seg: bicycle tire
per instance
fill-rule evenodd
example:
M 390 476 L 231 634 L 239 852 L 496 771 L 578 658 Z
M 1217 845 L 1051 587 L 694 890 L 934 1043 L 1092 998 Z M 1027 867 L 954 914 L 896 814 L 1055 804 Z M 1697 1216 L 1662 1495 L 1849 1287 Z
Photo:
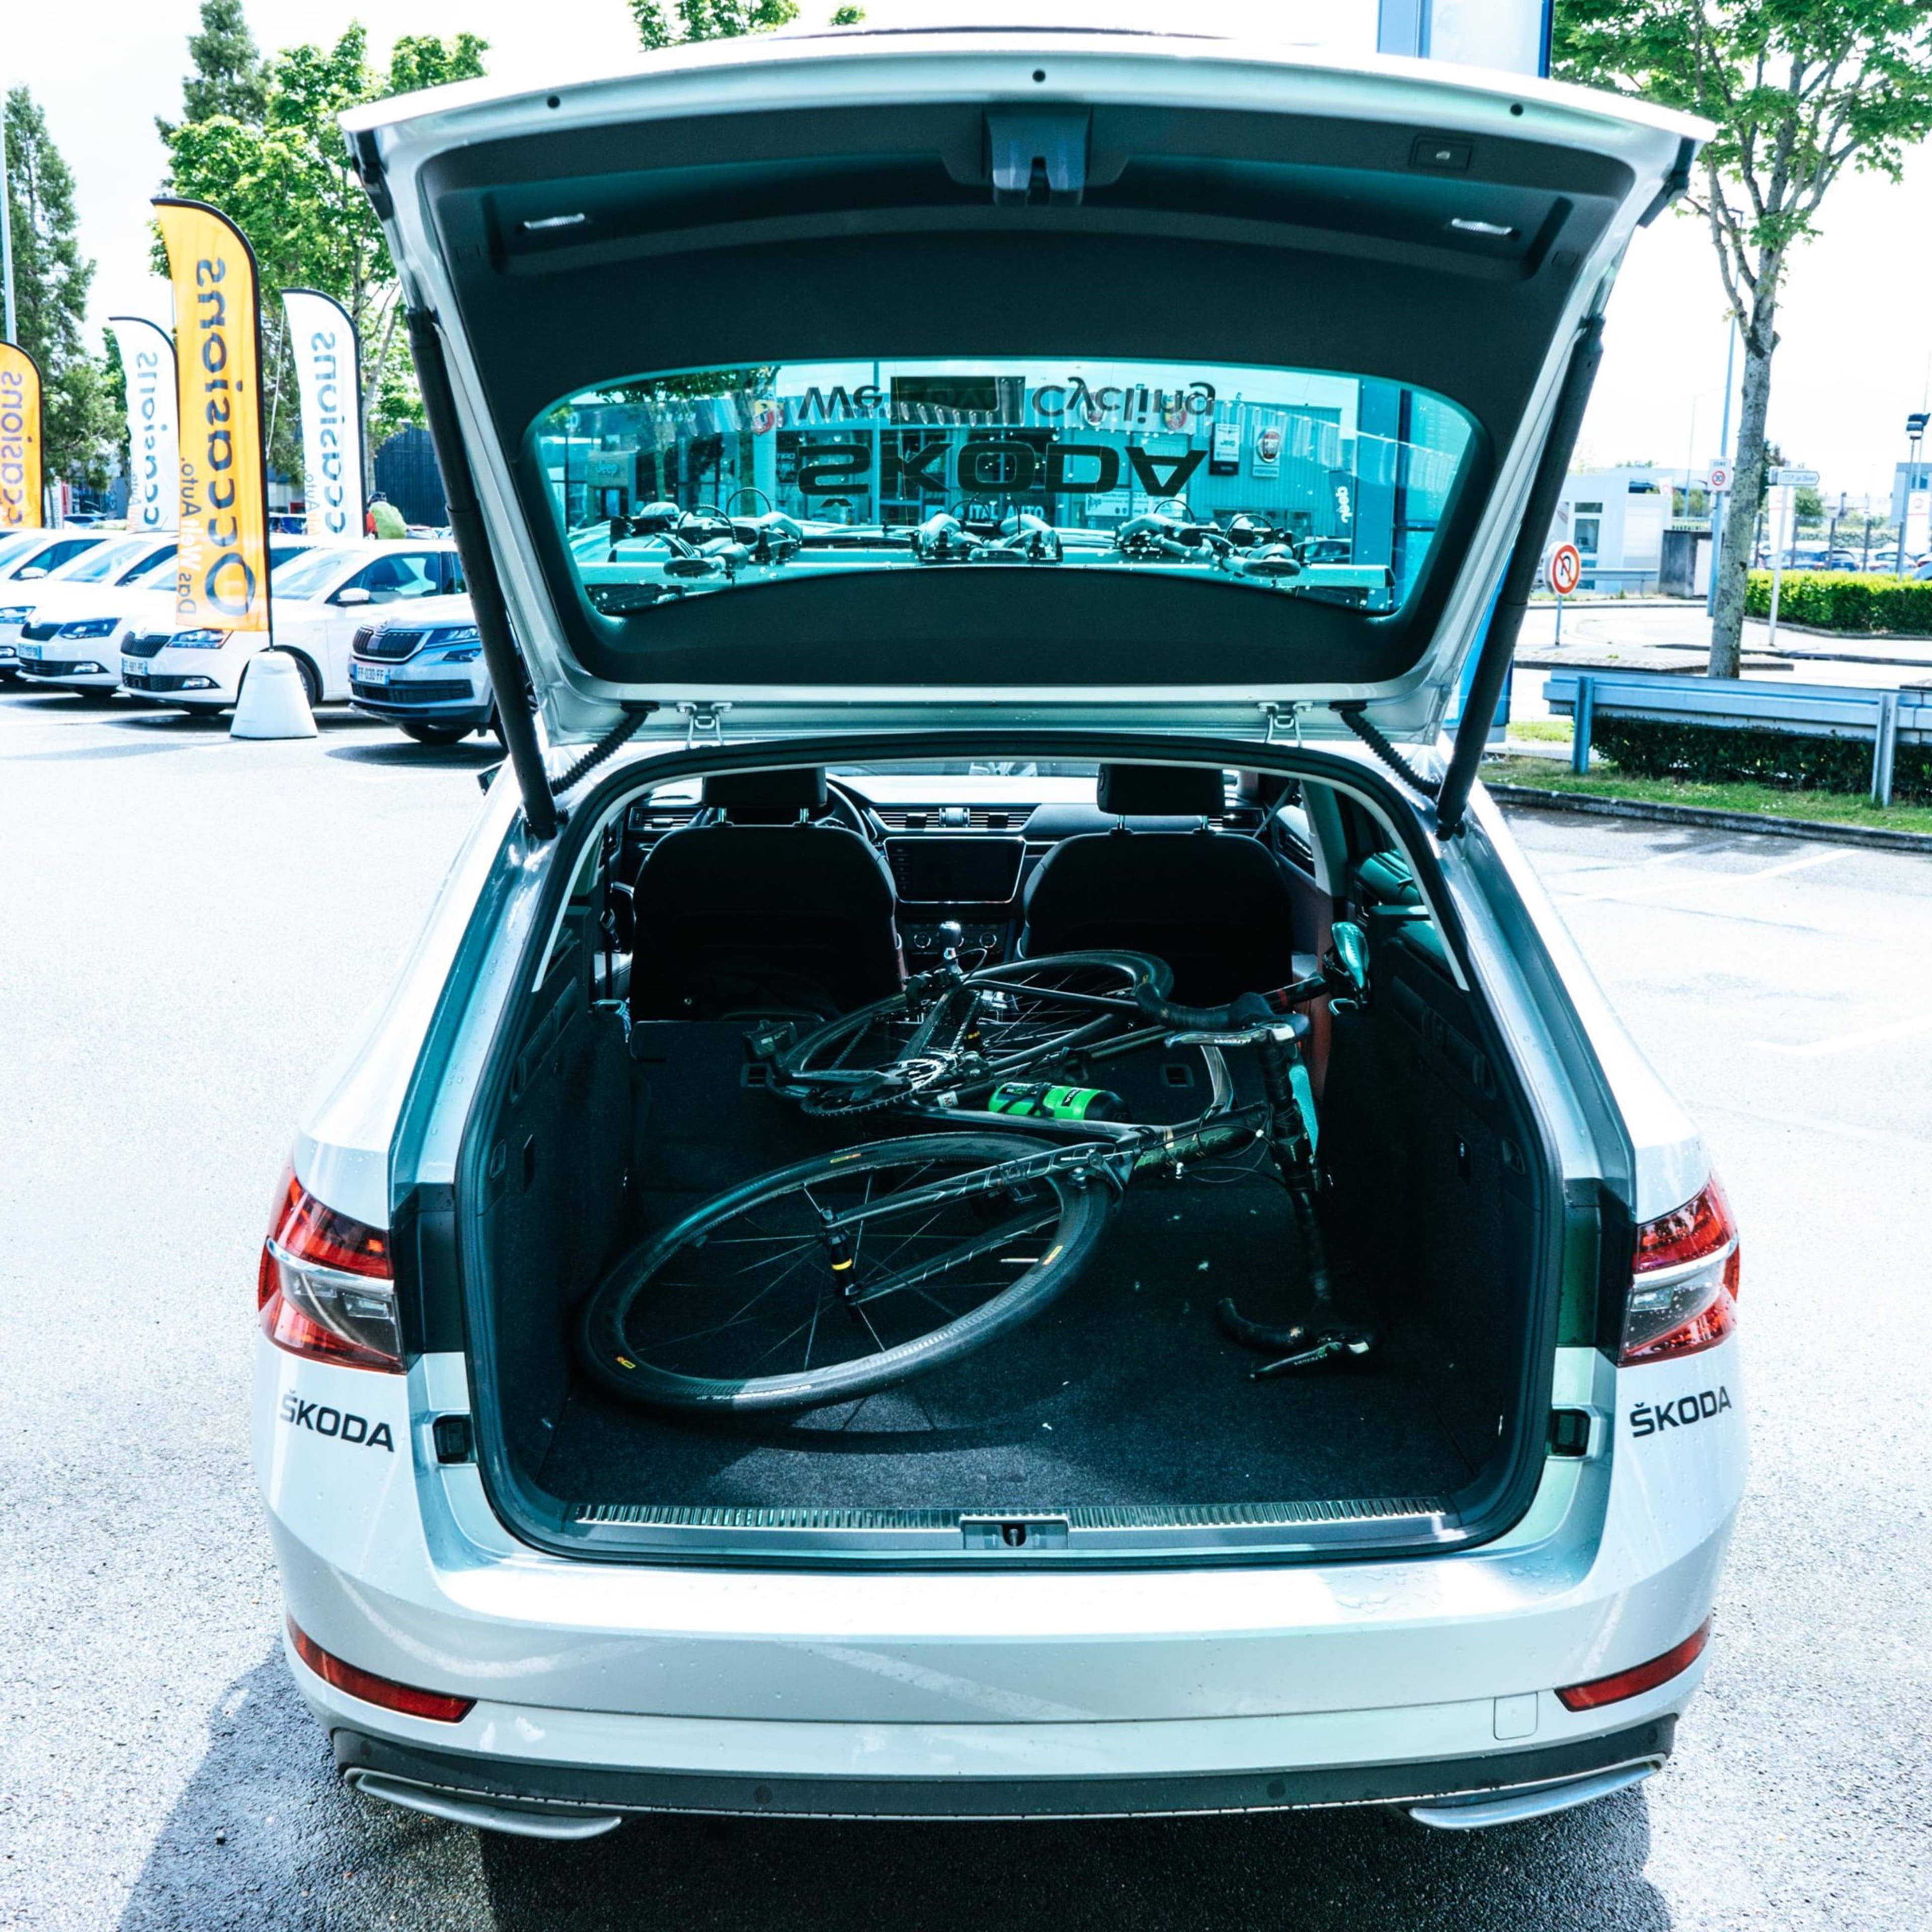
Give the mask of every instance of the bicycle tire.
M 972 1309 L 902 1342 L 847 1360 L 810 1367 L 811 1338 L 802 1367 L 768 1376 L 695 1374 L 656 1363 L 633 1334 L 640 1299 L 679 1258 L 703 1249 L 724 1226 L 790 1195 L 809 1196 L 812 1186 L 843 1185 L 896 1166 L 1010 1167 L 1016 1154 L 1012 1137 L 995 1133 L 913 1135 L 813 1158 L 753 1178 L 704 1204 L 623 1256 L 585 1301 L 578 1321 L 579 1356 L 599 1385 L 630 1402 L 688 1413 L 779 1413 L 852 1400 L 890 1388 L 969 1354 L 1039 1314 L 1078 1279 L 1106 1222 L 1113 1195 L 1105 1185 L 1079 1185 L 1064 1172 L 1030 1179 L 1054 1200 L 1025 1237 L 1040 1239 L 1044 1251 L 1013 1279 Z M 794 1292 L 798 1300 L 815 1294 L 813 1335 L 821 1312 L 835 1319 L 844 1306 L 827 1262 L 823 1282 L 808 1273 Z M 952 1250 L 943 1250 L 910 1270 L 925 1282 L 946 1274 Z M 995 1259 L 990 1246 L 1004 1236 L 982 1237 L 974 1261 Z
M 862 1114 L 891 1108 L 926 1090 L 949 1084 L 945 1066 L 932 1064 L 903 1072 L 891 1061 L 853 1070 L 830 1064 L 850 1052 L 874 1027 L 887 1031 L 909 1017 L 904 995 L 892 995 L 824 1023 L 795 1042 L 774 1064 L 774 1088 L 816 1114 L 832 1116 Z M 1066 968 L 1114 974 L 1120 982 L 1116 998 L 1138 1005 L 1162 998 L 1172 985 L 1171 968 L 1154 956 L 1124 952 L 1094 950 L 1052 954 L 980 968 L 964 976 L 964 986 L 1000 992 L 1018 988 L 1044 971 Z M 1018 1078 L 1033 1069 L 1052 1064 L 1098 1039 L 1120 1022 L 1118 1016 L 1102 1012 L 1078 1024 L 1070 1024 L 1030 1049 L 988 1058 L 988 1079 Z M 1037 994 L 1045 1005 L 1054 1004 L 1050 990 Z

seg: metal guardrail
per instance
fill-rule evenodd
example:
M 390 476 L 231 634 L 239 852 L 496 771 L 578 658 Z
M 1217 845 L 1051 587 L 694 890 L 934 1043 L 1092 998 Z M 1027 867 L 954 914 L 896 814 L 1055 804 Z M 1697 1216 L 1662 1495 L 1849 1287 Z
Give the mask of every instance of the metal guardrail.
M 1661 564 L 1641 567 L 1600 566 L 1586 560 L 1582 565 L 1578 587 L 1610 593 L 1655 593 L 1659 587 Z
M 1715 680 L 1667 672 L 1577 671 L 1554 672 L 1546 681 L 1544 696 L 1552 712 L 1574 718 L 1572 770 L 1586 772 L 1594 721 L 1604 716 L 1721 727 L 1750 727 L 1808 736 L 1851 737 L 1871 742 L 1874 749 L 1871 797 L 1881 806 L 1891 803 L 1897 744 L 1932 742 L 1932 687 L 1870 690 L 1843 686 L 1773 684 L 1741 680 Z

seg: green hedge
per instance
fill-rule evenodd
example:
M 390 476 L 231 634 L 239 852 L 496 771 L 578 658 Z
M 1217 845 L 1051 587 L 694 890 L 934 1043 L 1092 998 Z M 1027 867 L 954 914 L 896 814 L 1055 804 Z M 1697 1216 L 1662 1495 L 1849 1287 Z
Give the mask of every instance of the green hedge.
M 1866 795 L 1870 788 L 1873 752 L 1870 742 L 1850 737 L 1813 736 L 1756 728 L 1738 728 L 1604 717 L 1593 722 L 1592 744 L 1618 770 L 1636 776 L 1703 782 L 1752 781 L 1780 788 Z M 1932 746 L 1901 743 L 1895 748 L 1893 796 L 1898 800 L 1932 802 Z
M 1932 582 L 1919 583 L 1896 576 L 1844 572 L 1787 572 L 1783 577 L 1779 606 L 1780 619 L 1824 630 L 1858 634 L 1882 633 L 1932 637 Z M 1751 616 L 1763 618 L 1770 612 L 1771 572 L 1753 571 L 1749 575 L 1746 609 Z

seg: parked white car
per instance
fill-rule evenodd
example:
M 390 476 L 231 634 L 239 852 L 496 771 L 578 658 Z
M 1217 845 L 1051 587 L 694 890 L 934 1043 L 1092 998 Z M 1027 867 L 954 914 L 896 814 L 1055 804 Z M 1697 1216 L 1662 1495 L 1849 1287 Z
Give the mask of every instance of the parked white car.
M 21 628 L 31 618 L 43 584 L 113 538 L 118 532 L 63 526 L 56 529 L 16 532 L 0 539 L 0 680 L 10 681 L 17 672 L 19 635 Z
M 454 547 L 448 541 L 370 541 L 304 546 L 304 553 L 278 566 L 271 574 L 271 636 L 208 627 L 173 628 L 142 640 L 146 655 L 124 660 L 122 682 L 137 696 L 189 711 L 214 712 L 233 706 L 254 655 L 272 647 L 294 658 L 311 705 L 350 698 L 349 668 L 353 634 L 370 620 L 372 607 L 446 594 L 461 586 Z
M 548 94 L 495 85 L 359 107 L 346 124 L 411 303 L 410 335 L 485 657 L 500 692 L 528 668 L 541 716 L 502 707 L 509 755 L 401 976 L 300 1126 L 260 1262 L 254 1455 L 286 1600 L 288 1663 L 346 1779 L 369 1797 L 508 1832 L 582 1838 L 638 1811 L 1012 1818 L 1383 1804 L 1456 1828 L 1559 1811 L 1655 1772 L 1696 1689 L 1745 1466 L 1736 1232 L 1697 1134 L 1611 1014 L 1476 773 L 1600 350 L 1602 308 L 1626 250 L 1690 176 L 1702 125 L 1616 97 L 1403 62 L 1338 65 L 1202 38 L 1001 29 L 706 45 Z
M 397 725 L 408 736 L 426 745 L 452 745 L 474 731 L 495 728 L 496 721 L 493 689 L 470 600 L 460 595 L 418 600 L 401 611 L 358 628 L 353 638 L 350 675 L 353 707 Z
M 17 631 L 15 645 L 22 681 L 28 685 L 110 693 L 119 682 L 121 652 L 128 638 L 165 620 L 173 608 L 174 539 L 142 536 L 117 538 L 83 552 L 38 585 L 33 604 Z

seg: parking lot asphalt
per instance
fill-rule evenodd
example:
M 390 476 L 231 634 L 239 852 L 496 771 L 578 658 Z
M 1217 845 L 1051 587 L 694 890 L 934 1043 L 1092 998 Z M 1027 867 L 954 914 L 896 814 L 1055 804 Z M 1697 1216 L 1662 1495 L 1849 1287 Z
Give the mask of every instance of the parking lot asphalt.
M 488 742 L 426 752 L 386 730 L 326 717 L 317 740 L 243 746 L 215 725 L 0 691 L 0 1924 L 14 1927 L 914 1928 L 1923 1928 L 1932 1876 L 1932 1496 L 1918 1466 L 1924 1364 L 1932 1353 L 1932 863 L 1910 856 L 1616 822 L 1520 815 L 1515 830 L 1637 1040 L 1700 1117 L 1744 1229 L 1744 1339 L 1754 1453 L 1752 1490 L 1720 1599 L 1712 1667 L 1670 1768 L 1646 1787 L 1550 1822 L 1452 1838 L 1377 1814 L 1002 1827 L 639 1820 L 589 1846 L 531 1845 L 410 1816 L 344 1792 L 280 1659 L 276 1584 L 248 1462 L 248 1380 L 256 1259 L 275 1178 L 304 1096 L 408 946 L 474 808 Z

